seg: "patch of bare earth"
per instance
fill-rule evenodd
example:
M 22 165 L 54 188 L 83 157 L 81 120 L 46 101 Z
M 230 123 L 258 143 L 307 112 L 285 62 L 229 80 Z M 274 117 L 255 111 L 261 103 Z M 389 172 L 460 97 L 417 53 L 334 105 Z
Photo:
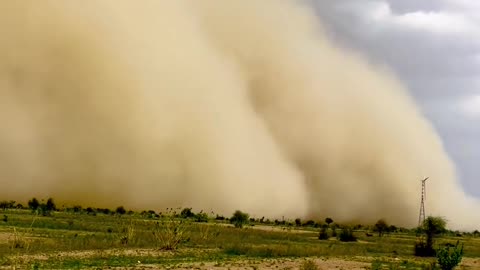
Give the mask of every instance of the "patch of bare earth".
M 286 270 L 301 269 L 301 266 L 305 259 L 267 259 L 263 260 L 249 260 L 233 261 L 211 262 L 204 263 L 200 262 L 196 263 L 187 263 L 167 266 L 145 265 L 140 262 L 137 266 L 125 268 L 115 268 L 118 269 L 150 269 L 154 270 L 159 269 L 174 269 L 185 270 L 189 269 L 208 270 L 234 270 L 269 269 Z M 321 270 L 326 270 L 330 269 L 335 270 L 359 270 L 370 269 L 370 264 L 365 262 L 351 261 L 340 259 L 311 259 L 318 267 Z

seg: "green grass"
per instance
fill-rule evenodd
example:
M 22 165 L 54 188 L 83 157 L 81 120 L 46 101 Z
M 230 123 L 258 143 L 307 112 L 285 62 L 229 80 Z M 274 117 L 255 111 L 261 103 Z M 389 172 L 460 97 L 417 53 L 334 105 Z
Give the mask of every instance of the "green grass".
M 138 214 L 120 216 L 100 214 L 95 216 L 82 213 L 55 212 L 50 216 L 39 216 L 27 210 L 0 210 L 0 216 L 8 215 L 8 222 L 0 221 L 0 266 L 20 265 L 24 267 L 35 268 L 78 269 L 86 267 L 93 268 L 134 266 L 140 262 L 144 264 L 175 265 L 196 262 L 211 262 L 244 259 L 325 257 L 339 257 L 372 262 L 372 268 L 377 266 L 381 269 L 414 269 L 430 263 L 429 259 L 418 261 L 413 260 L 413 248 L 416 238 L 415 233 L 396 233 L 388 234 L 383 237 L 366 237 L 364 231 L 354 232 L 359 242 L 345 243 L 333 239 L 321 241 L 317 239 L 319 229 L 307 228 L 290 229 L 262 230 L 250 226 L 241 229 L 222 223 L 216 223 L 212 220 L 207 223 L 197 223 L 192 220 L 181 220 L 177 218 L 144 218 Z M 154 237 L 156 221 L 164 225 L 170 222 L 178 222 L 182 224 L 185 235 L 176 251 L 159 251 L 163 245 Z M 455 243 L 458 239 L 463 243 L 466 257 L 480 257 L 480 238 L 468 237 L 449 237 L 441 237 L 436 244 Z M 13 242 L 14 236 L 28 244 L 22 247 L 14 247 Z M 384 259 L 400 258 L 402 262 L 392 262 Z M 57 256 L 58 252 L 64 255 Z

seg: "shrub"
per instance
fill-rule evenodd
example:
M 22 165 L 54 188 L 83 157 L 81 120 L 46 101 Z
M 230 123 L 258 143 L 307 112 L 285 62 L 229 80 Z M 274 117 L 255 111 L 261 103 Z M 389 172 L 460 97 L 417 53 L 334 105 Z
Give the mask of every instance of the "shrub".
M 429 247 L 423 238 L 416 242 L 414 248 L 414 252 L 415 256 L 424 257 L 431 257 L 435 256 L 435 250 L 430 245 Z
M 326 222 L 329 227 L 332 222 L 333 224 L 333 219 L 329 217 L 328 216 L 325 220 L 325 224 Z
M 91 215 L 89 214 L 95 215 L 96 213 L 96 211 L 91 207 L 87 207 L 86 210 L 87 214 L 88 214 Z
M 204 223 L 208 222 L 209 218 L 207 214 L 202 212 L 201 212 L 195 215 L 195 222 L 206 222 Z
M 152 232 L 158 248 L 165 250 L 173 250 L 177 249 L 179 245 L 190 240 L 188 227 L 190 223 L 185 219 L 179 219 L 175 218 L 175 213 L 167 213 L 164 218 L 163 218 L 153 226 Z
M 116 208 L 115 213 L 121 215 L 125 214 L 126 212 L 125 208 L 122 206 L 120 206 Z
M 311 227 L 315 226 L 316 222 L 313 220 L 309 220 L 307 221 L 302 225 L 305 226 Z
M 0 208 L 2 208 L 4 210 L 8 209 L 12 209 L 16 207 L 16 202 L 14 201 L 1 201 L 0 204 Z
M 32 198 L 32 199 L 28 201 L 28 206 L 32 211 L 36 211 L 38 208 L 40 204 L 38 200 L 36 198 Z
M 185 208 L 181 211 L 180 216 L 183 218 L 190 218 L 195 216 L 196 215 L 192 212 L 192 208 Z
M 451 270 L 455 268 L 461 261 L 463 256 L 463 243 L 461 247 L 459 247 L 459 242 L 457 241 L 456 245 L 452 248 L 448 245 L 438 250 L 437 251 L 437 257 L 438 263 L 441 267 L 442 270 Z
M 55 204 L 53 200 L 53 198 L 49 198 L 47 201 L 46 206 L 45 204 L 45 209 L 48 211 L 56 211 L 57 209 Z
M 324 227 L 322 227 L 319 234 L 318 239 L 321 240 L 328 240 L 329 238 L 327 231 L 328 230 Z
M 8 222 L 8 216 L 6 215 L 4 215 L 2 221 L 4 222 Z
M 301 220 L 302 219 L 298 218 L 294 220 L 296 221 L 295 222 L 296 226 L 299 226 L 297 227 L 301 226 Z
M 388 232 L 389 226 L 385 220 L 383 219 L 379 219 L 381 220 L 378 220 L 374 227 L 374 231 L 377 232 L 378 232 L 379 237 L 384 236 L 382 235 L 386 232 Z
M 342 231 L 338 234 L 337 239 L 343 242 L 353 242 L 357 241 L 357 238 L 354 236 L 352 228 L 346 227 L 341 230 Z
M 246 213 L 244 213 L 239 210 L 236 210 L 233 215 L 230 219 L 230 221 L 235 227 L 239 228 L 243 228 L 244 225 L 248 224 L 249 220 L 249 215 Z

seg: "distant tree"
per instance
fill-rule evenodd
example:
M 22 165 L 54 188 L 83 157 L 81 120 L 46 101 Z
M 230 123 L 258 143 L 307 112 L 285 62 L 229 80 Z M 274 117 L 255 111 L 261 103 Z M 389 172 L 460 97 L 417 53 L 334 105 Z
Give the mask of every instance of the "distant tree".
M 326 222 L 329 227 L 332 222 L 333 224 L 333 219 L 329 217 L 328 216 L 325 220 L 325 224 Z
M 185 208 L 181 211 L 180 216 L 183 218 L 190 218 L 195 217 L 195 213 L 192 212 L 192 208 Z
M 307 227 L 311 227 L 315 226 L 316 222 L 313 220 L 309 220 L 307 221 L 302 225 L 306 227 L 309 226 Z
M 31 210 L 34 211 L 38 209 L 40 205 L 39 201 L 35 198 L 32 198 L 32 199 L 28 201 L 28 205 Z
M 208 222 L 209 218 L 207 214 L 201 211 L 201 212 L 198 213 L 194 216 L 195 222 L 201 222 L 205 223 Z
M 388 232 L 389 225 L 387 223 L 384 219 L 381 219 L 377 221 L 377 222 L 374 226 L 374 231 L 377 232 L 378 232 L 379 237 L 384 236 L 382 235 L 386 232 Z
M 0 208 L 4 210 L 6 210 L 8 207 L 8 202 L 6 201 L 0 201 Z
M 120 206 L 116 208 L 115 213 L 119 215 L 123 215 L 127 212 L 123 206 Z
M 92 207 L 88 207 L 84 210 L 86 210 L 87 214 L 92 214 L 93 216 L 96 212 Z
M 243 228 L 244 225 L 248 224 L 249 219 L 249 215 L 239 210 L 236 210 L 233 215 L 230 219 L 230 221 L 235 227 L 239 228 Z
M 47 211 L 54 211 L 56 210 L 56 206 L 53 200 L 53 198 L 49 198 L 46 203 L 46 207 L 45 207 Z
M 301 220 L 302 219 L 298 218 L 294 220 L 296 221 L 295 222 L 296 226 L 299 226 L 297 227 L 301 226 Z
M 480 232 L 477 230 L 476 229 L 473 233 L 474 238 L 475 237 L 479 237 L 480 236 Z
M 2 208 L 4 210 L 8 209 L 12 209 L 16 207 L 16 202 L 12 200 L 10 201 L 0 201 L 0 208 Z
M 82 211 L 83 207 L 82 209 L 82 206 L 78 205 L 76 205 L 72 207 L 72 209 L 74 213 L 78 213 Z

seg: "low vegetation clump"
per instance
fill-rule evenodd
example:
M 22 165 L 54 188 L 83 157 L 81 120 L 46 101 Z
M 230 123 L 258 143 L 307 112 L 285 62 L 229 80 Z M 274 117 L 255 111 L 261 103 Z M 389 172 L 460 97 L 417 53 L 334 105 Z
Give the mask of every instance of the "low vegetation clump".
M 329 235 L 328 234 L 327 229 L 326 227 L 322 227 L 320 230 L 319 237 L 318 235 L 319 240 L 327 240 L 329 239 Z
M 357 241 L 357 239 L 353 233 L 353 229 L 349 227 L 346 227 L 341 230 L 341 231 L 337 236 L 338 240 L 344 242 L 353 242 Z
M 234 226 L 238 228 L 242 228 L 249 223 L 249 215 L 239 210 L 236 210 L 233 215 L 230 219 L 230 221 Z
M 463 255 L 463 243 L 460 247 L 458 240 L 456 244 L 456 245 L 452 247 L 451 245 L 447 245 L 444 247 L 437 250 L 437 254 L 436 254 L 438 262 L 442 270 L 450 270 L 454 269 L 457 265 L 459 265 L 462 259 Z

